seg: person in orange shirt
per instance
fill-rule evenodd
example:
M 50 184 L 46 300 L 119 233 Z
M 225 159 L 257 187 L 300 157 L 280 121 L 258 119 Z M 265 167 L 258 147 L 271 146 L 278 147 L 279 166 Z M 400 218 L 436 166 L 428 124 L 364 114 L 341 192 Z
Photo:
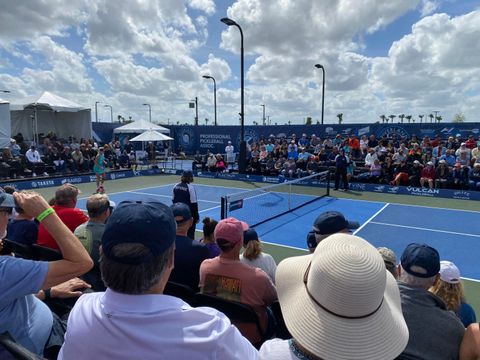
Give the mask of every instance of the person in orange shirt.
M 351 151 L 352 157 L 356 159 L 361 157 L 360 144 L 360 142 L 358 138 L 353 134 L 349 137 L 348 143 Z

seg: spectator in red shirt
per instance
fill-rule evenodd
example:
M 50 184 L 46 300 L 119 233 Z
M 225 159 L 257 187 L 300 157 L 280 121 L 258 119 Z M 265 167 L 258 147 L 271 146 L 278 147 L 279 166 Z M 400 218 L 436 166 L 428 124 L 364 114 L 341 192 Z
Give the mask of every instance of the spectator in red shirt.
M 77 198 L 80 191 L 76 186 L 66 183 L 58 188 L 55 194 L 55 202 L 53 208 L 60 219 L 71 231 L 73 233 L 78 226 L 88 221 L 88 218 L 80 209 L 76 208 Z M 38 230 L 37 244 L 57 250 L 59 250 L 57 243 L 51 235 L 46 229 L 42 223 L 41 223 Z
M 468 139 L 465 143 L 467 148 L 472 150 L 473 149 L 476 147 L 477 147 L 477 141 L 475 140 L 473 135 L 470 135 Z
M 435 169 L 433 163 L 434 162 L 429 161 L 426 166 L 422 169 L 421 173 L 420 184 L 422 188 L 426 182 L 428 182 L 429 188 L 432 189 L 434 188 L 435 173 Z

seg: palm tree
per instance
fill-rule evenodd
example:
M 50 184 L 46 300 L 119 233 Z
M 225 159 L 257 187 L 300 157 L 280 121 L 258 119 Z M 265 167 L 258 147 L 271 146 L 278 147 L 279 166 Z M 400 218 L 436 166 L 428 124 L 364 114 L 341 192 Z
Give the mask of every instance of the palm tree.
M 424 116 L 424 115 L 418 115 L 418 117 L 420 118 L 420 122 L 421 124 Z
M 385 115 L 380 115 L 380 119 L 382 120 L 382 123 L 385 123 L 386 117 Z
M 396 117 L 396 115 L 390 115 L 388 116 L 391 120 L 391 121 L 393 125 L 393 122 Z
M 441 117 L 440 115 L 436 117 L 436 120 L 439 124 L 441 122 L 443 118 L 442 119 L 442 115 Z
M 208 126 L 209 119 L 207 118 L 205 118 L 205 125 Z
M 430 118 L 431 124 L 433 121 L 434 115 L 433 114 L 429 114 L 428 117 Z
M 410 125 L 412 119 L 412 115 L 409 115 L 405 116 L 405 117 Z
M 400 114 L 399 117 L 401 121 L 402 125 L 403 124 L 405 116 L 404 114 Z
M 341 123 L 342 125 L 343 119 L 343 113 L 339 113 L 338 115 L 337 113 L 337 117 L 340 125 Z

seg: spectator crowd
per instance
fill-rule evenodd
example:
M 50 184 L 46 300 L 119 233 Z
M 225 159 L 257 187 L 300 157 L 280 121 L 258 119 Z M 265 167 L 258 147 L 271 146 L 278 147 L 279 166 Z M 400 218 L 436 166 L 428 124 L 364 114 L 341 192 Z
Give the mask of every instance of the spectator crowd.
M 445 139 L 438 135 L 432 138 L 426 136 L 420 138 L 413 134 L 410 138 L 393 134 L 380 137 L 363 135 L 358 139 L 355 135 L 343 136 L 339 134 L 333 137 L 320 138 L 314 134 L 308 136 L 304 133 L 300 138 L 294 134 L 290 137 L 277 138 L 273 136 L 249 143 L 247 147 L 247 172 L 258 175 L 271 176 L 283 176 L 287 178 L 302 177 L 326 170 L 335 170 L 340 166 L 345 174 L 345 182 L 364 182 L 434 188 L 446 188 L 480 190 L 480 136 L 476 140 L 473 134 L 464 139 L 460 133 Z M 205 156 L 197 152 L 193 166 L 204 171 L 225 171 L 226 167 L 221 154 L 215 155 L 209 152 Z M 227 155 L 232 151 L 229 143 L 225 151 Z M 216 165 L 218 159 L 222 159 L 220 166 Z M 345 155 L 346 161 L 340 161 Z
M 38 145 L 25 141 L 20 132 L 10 140 L 10 145 L 0 151 L 0 178 L 16 179 L 30 176 L 34 177 L 41 176 L 89 173 L 93 171 L 94 162 L 100 148 L 99 144 L 92 139 L 77 139 L 73 137 L 66 139 L 57 138 L 54 133 L 47 134 Z M 135 166 L 136 162 L 135 151 L 128 138 L 123 146 L 116 140 L 103 145 L 105 160 L 109 169 L 129 169 Z
M 398 262 L 393 251 L 387 248 L 376 249 L 366 240 L 350 233 L 361 224 L 347 220 L 340 212 L 330 211 L 318 214 L 307 237 L 307 244 L 310 254 L 288 258 L 277 265 L 272 256 L 263 252 L 261 238 L 247 223 L 230 217 L 219 221 L 209 218 L 203 219 L 203 237 L 198 241 L 188 235 L 188 230 L 197 219 L 187 204 L 179 201 L 170 206 L 154 201 L 124 201 L 115 206 L 105 194 L 95 194 L 87 199 L 87 216 L 76 207 L 79 188 L 65 183 L 56 190 L 55 197 L 48 202 L 36 193 L 8 188 L 0 191 L 0 277 L 0 333 L 8 332 L 15 342 L 33 353 L 51 359 L 188 359 L 357 359 L 361 360 L 416 359 L 478 359 L 480 355 L 480 332 L 474 311 L 463 294 L 459 268 L 446 257 L 442 262 L 439 252 L 428 244 L 414 243 L 406 246 Z M 220 309 L 228 310 L 228 303 L 246 305 L 258 320 L 258 324 L 227 317 Z M 212 300 L 211 307 L 195 306 L 196 297 Z M 8 352 L 0 346 L 0 358 L 8 359 Z

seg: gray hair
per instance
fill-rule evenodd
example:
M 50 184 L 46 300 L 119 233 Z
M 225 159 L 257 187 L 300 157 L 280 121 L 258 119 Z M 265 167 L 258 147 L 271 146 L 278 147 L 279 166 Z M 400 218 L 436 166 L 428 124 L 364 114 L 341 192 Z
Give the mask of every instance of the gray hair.
M 415 276 L 409 273 L 400 265 L 399 264 L 401 271 L 398 280 L 407 284 L 412 287 L 418 288 L 422 288 L 427 290 L 434 284 L 436 277 L 436 275 L 427 278 L 423 278 Z
M 100 268 L 103 281 L 106 287 L 118 292 L 128 294 L 137 295 L 145 293 L 158 283 L 168 266 L 169 259 L 174 256 L 175 242 L 172 245 L 153 261 L 143 263 L 136 265 L 124 264 L 110 259 L 101 252 L 100 257 Z M 123 243 L 114 246 L 111 253 L 116 257 L 139 257 L 148 255 L 151 251 L 141 243 Z

